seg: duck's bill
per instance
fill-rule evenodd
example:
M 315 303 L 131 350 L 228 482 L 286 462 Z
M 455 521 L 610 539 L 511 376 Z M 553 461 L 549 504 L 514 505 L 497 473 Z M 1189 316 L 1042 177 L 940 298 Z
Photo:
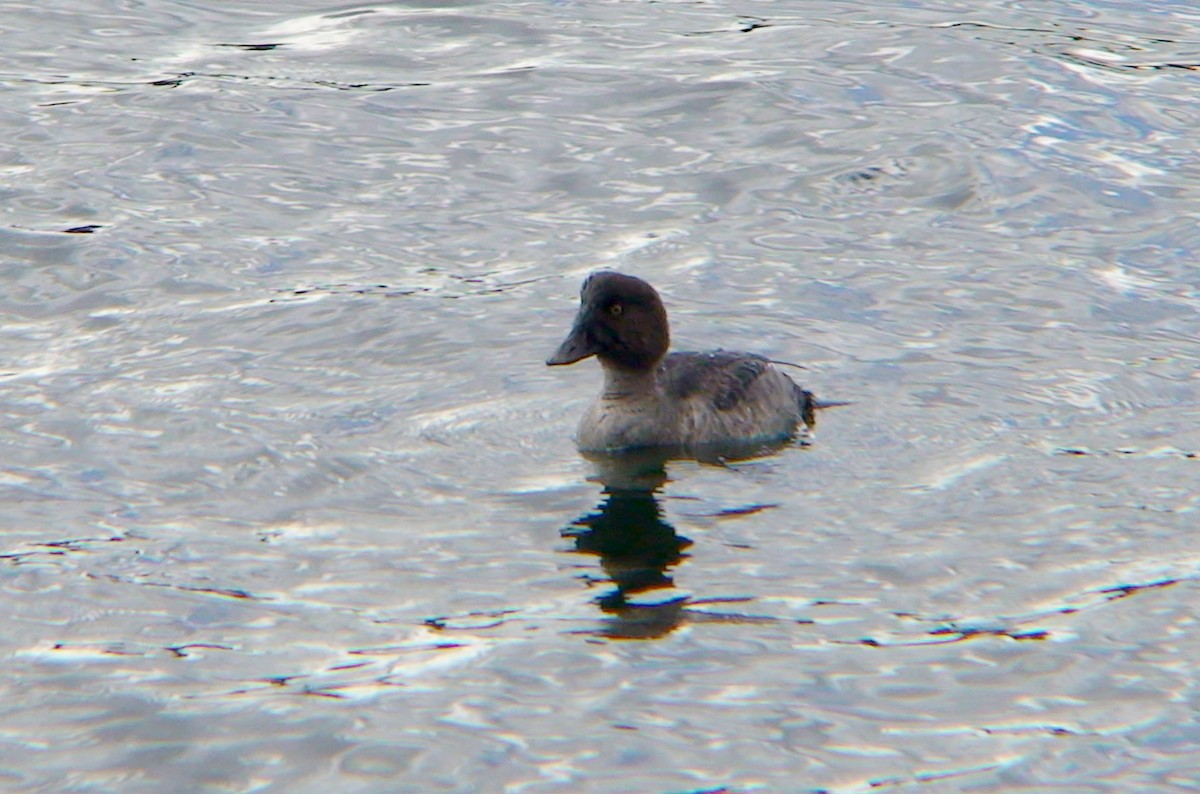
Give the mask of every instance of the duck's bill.
M 597 348 L 587 332 L 577 325 L 563 342 L 558 349 L 546 362 L 547 366 L 566 365 L 575 363 L 597 353 Z

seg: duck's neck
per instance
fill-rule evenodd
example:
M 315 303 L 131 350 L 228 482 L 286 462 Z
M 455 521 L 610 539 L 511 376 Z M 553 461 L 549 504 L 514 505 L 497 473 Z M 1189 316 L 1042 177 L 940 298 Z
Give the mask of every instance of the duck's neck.
M 623 400 L 633 398 L 653 396 L 658 391 L 657 364 L 649 369 L 627 369 L 602 361 L 605 378 L 603 393 L 605 399 Z

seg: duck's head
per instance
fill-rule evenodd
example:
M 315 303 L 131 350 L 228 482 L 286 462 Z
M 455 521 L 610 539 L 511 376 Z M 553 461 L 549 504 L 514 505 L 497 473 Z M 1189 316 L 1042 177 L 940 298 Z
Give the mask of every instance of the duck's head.
M 555 353 L 547 361 L 548 365 L 568 365 L 595 354 L 605 366 L 634 371 L 654 369 L 665 355 L 670 344 L 667 316 L 659 295 L 649 284 L 638 278 L 610 271 L 599 271 L 588 276 L 581 289 L 581 305 L 571 331 Z

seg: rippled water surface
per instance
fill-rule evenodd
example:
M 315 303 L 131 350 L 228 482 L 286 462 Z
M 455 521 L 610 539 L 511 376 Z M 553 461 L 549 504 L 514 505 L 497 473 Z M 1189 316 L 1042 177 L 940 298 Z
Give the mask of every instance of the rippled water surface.
M 0 19 L 0 496 L 3 500 L 0 788 L 15 792 L 567 792 L 1168 791 L 1200 788 L 1200 543 L 1195 534 L 1200 466 L 1197 245 L 1200 241 L 1200 14 L 1190 2 L 405 2 L 377 5 L 11 2 Z M 568 329 L 581 277 L 599 266 L 635 272 L 662 288 L 680 348 L 738 347 L 807 365 L 797 376 L 823 399 L 852 404 L 822 412 L 814 443 L 728 463 L 584 460 L 570 442 L 576 420 L 600 382 L 595 362 L 548 371 L 542 363 Z

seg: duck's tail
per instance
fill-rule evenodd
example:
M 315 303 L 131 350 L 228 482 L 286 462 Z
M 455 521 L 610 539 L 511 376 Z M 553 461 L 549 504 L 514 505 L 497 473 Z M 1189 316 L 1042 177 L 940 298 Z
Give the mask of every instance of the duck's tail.
M 809 391 L 797 388 L 798 394 L 797 396 L 803 421 L 810 428 L 815 427 L 815 411 L 852 405 L 850 401 L 820 401 Z
M 805 425 L 810 428 L 815 427 L 815 410 L 818 406 L 814 395 L 810 392 L 796 386 L 797 397 L 802 419 Z

